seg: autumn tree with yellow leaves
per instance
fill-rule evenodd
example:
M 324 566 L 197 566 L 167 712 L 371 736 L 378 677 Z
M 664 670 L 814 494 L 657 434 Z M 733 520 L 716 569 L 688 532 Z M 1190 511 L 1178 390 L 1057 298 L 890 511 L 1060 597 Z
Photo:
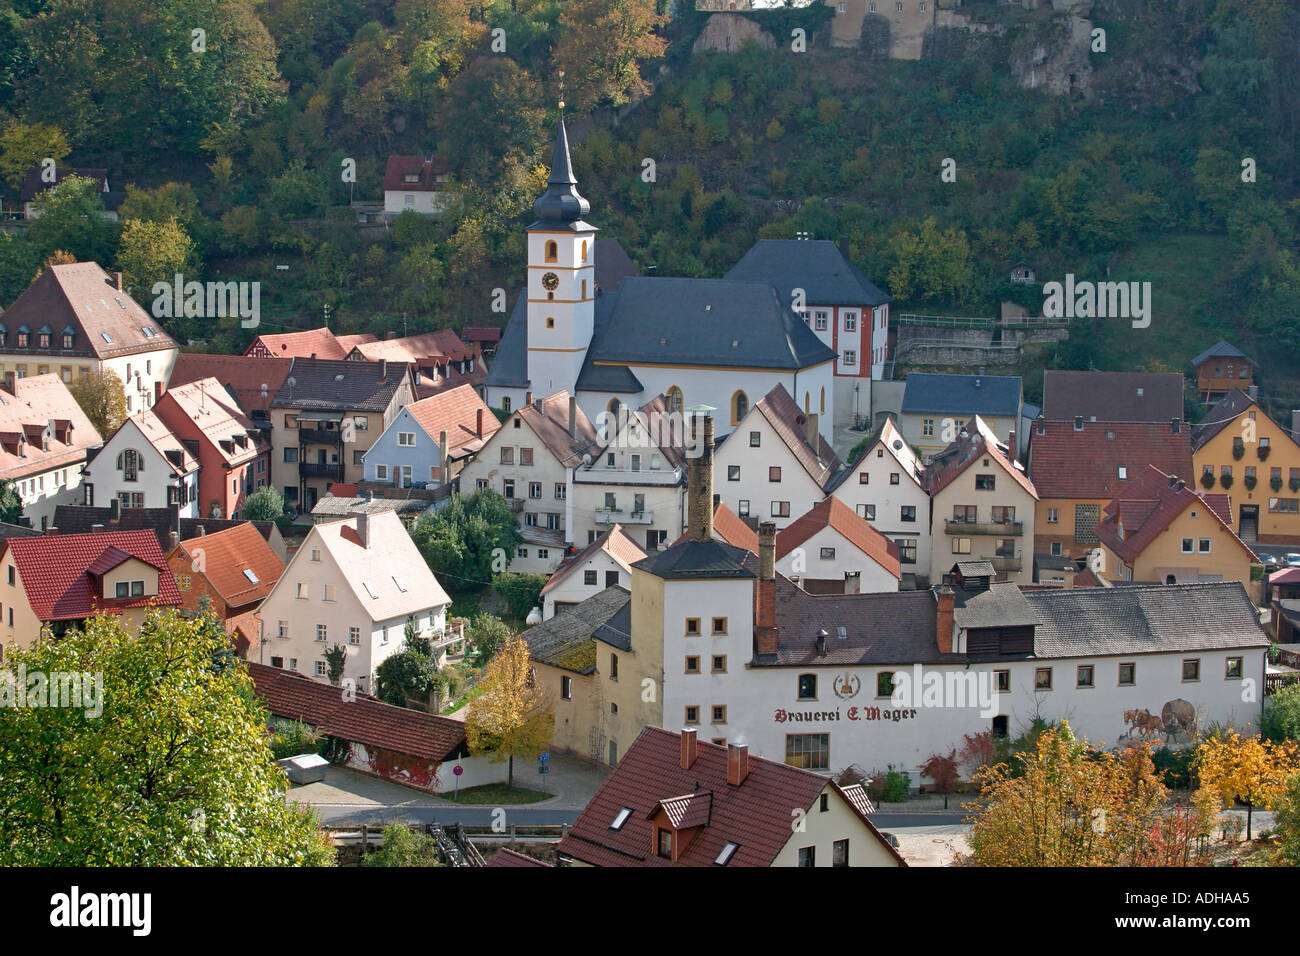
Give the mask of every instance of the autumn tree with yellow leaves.
M 1073 734 L 1067 722 L 1049 729 L 1040 736 L 1033 752 L 1016 756 L 1019 768 L 1003 763 L 980 771 L 975 778 L 981 788 L 980 801 L 966 805 L 972 812 L 971 863 L 983 866 L 1062 866 L 1191 865 L 1202 861 L 1196 838 L 1208 832 L 1209 823 L 1191 812 L 1166 808 L 1167 789 L 1157 776 L 1147 747 L 1129 749 L 1120 753 L 1099 752 Z
M 472 755 L 486 754 L 492 762 L 509 761 L 508 786 L 513 788 L 513 761 L 516 756 L 530 760 L 546 749 L 553 736 L 554 722 L 553 707 L 549 696 L 535 680 L 528 644 L 522 637 L 515 635 L 508 639 L 487 666 L 480 682 L 482 693 L 469 703 L 466 718 L 467 742 Z
M 1195 764 L 1201 790 L 1214 795 L 1223 804 L 1230 805 L 1237 798 L 1247 805 L 1247 841 L 1253 837 L 1251 829 L 1253 808 L 1271 809 L 1286 790 L 1288 777 L 1300 771 L 1300 747 L 1291 741 L 1274 743 L 1255 737 L 1242 737 L 1234 731 L 1225 736 L 1207 739 L 1198 748 Z

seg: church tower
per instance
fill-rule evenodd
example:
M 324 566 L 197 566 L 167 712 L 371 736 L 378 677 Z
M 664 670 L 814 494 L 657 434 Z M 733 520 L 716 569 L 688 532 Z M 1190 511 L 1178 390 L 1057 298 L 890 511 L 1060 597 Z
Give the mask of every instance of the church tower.
M 546 192 L 532 205 L 537 220 L 528 227 L 527 321 L 528 325 L 528 376 L 533 393 L 539 399 L 563 389 L 573 391 L 594 330 L 595 271 L 594 266 L 596 228 L 582 220 L 590 211 L 590 203 L 577 192 L 564 121 L 561 115 L 554 147 L 554 154 Z

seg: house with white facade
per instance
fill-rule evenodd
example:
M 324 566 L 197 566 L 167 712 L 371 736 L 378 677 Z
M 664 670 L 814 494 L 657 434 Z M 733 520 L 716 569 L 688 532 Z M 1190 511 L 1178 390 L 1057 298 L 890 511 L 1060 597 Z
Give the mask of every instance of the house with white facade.
M 982 372 L 975 375 L 910 372 L 906 378 L 900 413 L 896 426 L 907 444 L 912 445 L 927 457 L 939 452 L 954 440 L 963 423 L 978 414 L 1003 444 L 1018 448 L 1015 438 L 1022 404 L 1022 381 L 1020 377 L 987 375 Z
M 395 217 L 408 210 L 421 215 L 438 215 L 448 207 L 453 195 L 448 186 L 448 164 L 444 158 L 422 155 L 394 155 L 387 158 L 383 184 L 384 192 L 384 212 L 387 217 Z
M 65 385 L 53 374 L 17 378 L 9 371 L 0 387 L 0 481 L 10 481 L 22 501 L 24 515 L 34 528 L 43 530 L 50 524 L 59 505 L 81 504 L 83 469 L 89 453 L 101 446 L 103 440 Z
M 892 541 L 836 498 L 829 496 L 781 531 L 776 538 L 777 569 L 810 593 L 848 593 L 898 591 L 902 575 L 897 546 Z
M 625 276 L 616 287 L 597 286 L 596 227 L 584 220 L 592 206 L 576 189 L 564 121 L 560 121 L 547 191 L 532 206 L 537 220 L 527 227 L 528 281 L 511 314 L 483 386 L 485 400 L 495 408 L 516 409 L 529 392 L 545 396 L 564 389 L 574 394 L 589 419 L 619 404 L 637 406 L 664 394 L 669 410 L 679 412 L 698 405 L 728 410 L 728 421 L 738 423 L 755 399 L 781 383 L 807 411 L 821 415 L 821 432 L 830 439 L 834 417 L 836 352 L 811 331 L 789 301 L 767 280 Z
M 664 396 L 657 396 L 637 410 L 621 405 L 598 414 L 595 420 L 601 446 L 590 453 L 591 460 L 574 472 L 573 527 L 570 540 L 579 545 L 592 542 L 616 522 L 649 553 L 676 538 L 684 527 L 685 459 L 691 439 L 687 417 L 669 412 Z
M 644 558 L 646 554 L 619 524 L 615 524 L 584 549 L 564 562 L 550 577 L 540 593 L 543 603 L 543 620 L 547 620 L 609 587 L 621 586 L 625 588 L 630 587 L 631 565 Z
M 201 518 L 200 485 L 200 466 L 196 446 L 192 448 L 175 435 L 154 411 L 148 410 L 130 416 L 85 466 L 83 484 L 85 505 L 105 505 L 112 500 L 118 500 L 122 509 L 177 507 L 180 518 Z
M 551 573 L 566 556 L 566 550 L 574 544 L 574 474 L 599 447 L 598 434 L 571 394 L 561 392 L 536 401 L 530 401 L 512 413 L 459 475 L 460 487 L 465 495 L 488 487 L 504 496 L 519 518 L 523 539 L 510 562 L 510 571 Z
M 896 545 L 903 575 L 903 588 L 929 585 L 931 544 L 930 497 L 924 486 L 924 467 L 895 424 L 893 417 L 888 417 L 862 454 L 847 467 L 829 487 L 831 494 L 885 535 Z
M 121 272 L 110 276 L 93 261 L 49 266 L 0 317 L 0 374 L 12 372 L 19 378 L 31 375 L 55 374 L 66 384 L 93 371 L 111 371 L 123 383 L 127 415 L 149 409 L 165 388 L 180 346 L 163 330 L 158 320 L 123 290 Z
M 395 487 L 425 486 L 435 488 L 456 477 L 464 466 L 500 427 L 501 423 L 470 385 L 461 385 L 405 406 L 400 410 L 371 447 L 363 454 L 365 481 L 390 483 Z
M 718 448 L 715 458 L 715 488 L 721 500 L 740 517 L 770 520 L 782 528 L 821 501 L 846 467 L 819 429 L 819 414 L 802 412 L 784 386 L 778 385 L 753 406 Z
M 819 340 L 837 353 L 834 368 L 835 425 L 851 425 L 864 420 L 870 413 L 870 381 L 883 379 L 888 353 L 889 296 L 868 280 L 849 260 L 840 247 L 830 241 L 801 238 L 793 240 L 760 239 L 727 274 L 725 278 L 772 282 L 786 301 L 790 302 Z
M 347 649 L 344 679 L 355 679 L 358 692 L 371 693 L 375 690 L 375 671 L 384 660 L 402 649 L 408 624 L 413 624 L 418 638 L 432 640 L 435 653 L 462 644 L 461 631 L 447 626 L 446 613 L 451 599 L 428 567 L 395 512 L 386 511 L 313 526 L 275 586 L 262 602 L 259 662 L 297 672 L 319 680 L 328 679 L 324 652 L 338 645 Z

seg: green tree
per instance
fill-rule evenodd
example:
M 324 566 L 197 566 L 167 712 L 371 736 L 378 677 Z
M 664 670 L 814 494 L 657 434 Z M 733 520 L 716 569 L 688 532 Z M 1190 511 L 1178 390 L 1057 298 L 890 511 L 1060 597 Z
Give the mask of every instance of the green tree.
M 23 504 L 15 483 L 9 479 L 2 479 L 0 483 L 0 522 L 11 524 L 19 524 L 23 514 Z
M 1274 827 L 1278 837 L 1278 857 L 1280 862 L 1290 866 L 1300 866 L 1300 774 L 1293 774 L 1287 780 L 1284 790 L 1274 803 L 1273 814 Z
M 414 637 L 413 629 L 408 627 L 405 640 L 401 650 L 385 659 L 376 670 L 377 696 L 386 702 L 398 706 L 406 706 L 406 698 L 423 698 L 438 685 L 438 666 L 431 653 L 428 642 Z
M 891 292 L 897 299 L 932 302 L 944 299 L 961 299 L 969 294 L 973 273 L 969 243 L 964 231 L 955 227 L 941 230 L 934 218 L 926 218 L 916 230 L 904 229 L 895 234 L 892 244 L 894 264 L 887 274 Z
M 173 611 L 151 611 L 135 637 L 113 616 L 93 617 L 84 628 L 4 655 L 9 681 L 20 666 L 28 673 L 98 675 L 90 700 L 83 694 L 80 707 L 0 707 L 0 866 L 277 866 L 330 865 L 334 856 L 309 814 L 285 802 L 286 776 L 272 763 L 264 711 L 250 704 L 250 679 L 242 666 L 216 667 L 214 661 L 229 642 L 222 628 L 208 629 L 201 620 L 188 620 Z
M 124 386 L 120 378 L 108 368 L 91 369 L 88 374 L 77 376 L 67 387 L 102 439 L 107 440 L 125 420 L 126 414 Z
M 473 617 L 467 630 L 466 637 L 474 649 L 478 666 L 486 665 L 515 633 L 505 622 L 493 615 L 480 612 Z
M 559 21 L 562 31 L 554 56 L 554 66 L 565 73 L 566 90 L 572 90 L 572 98 L 580 109 L 589 110 L 601 106 L 622 106 L 632 98 L 649 93 L 649 86 L 641 75 L 641 66 L 663 55 L 667 42 L 654 32 L 668 22 L 668 17 L 657 13 L 654 0 L 567 0 Z
M 412 537 L 431 569 L 450 588 L 479 588 L 490 584 L 495 562 L 500 567 L 514 555 L 520 535 L 516 517 L 500 494 L 490 489 L 483 489 L 466 498 L 454 493 L 448 504 L 432 515 L 421 516 L 412 529 Z
M 323 652 L 323 658 L 326 664 L 327 679 L 332 686 L 340 686 L 343 677 L 346 664 L 347 654 L 346 648 L 336 643 L 333 647 Z
M 539 605 L 541 591 L 547 580 L 546 575 L 526 573 L 508 573 L 495 575 L 492 580 L 492 590 L 505 600 L 511 617 L 520 621 L 524 620 L 530 611 Z
M 28 227 L 27 238 L 43 258 L 61 250 L 67 251 L 78 261 L 106 262 L 110 260 L 116 237 L 117 225 L 104 216 L 104 207 L 95 181 L 79 176 L 68 176 L 56 186 L 39 194 L 35 202 L 40 216 Z
M 44 159 L 53 159 L 56 164 L 61 163 L 71 150 L 62 131 L 48 123 L 24 124 L 15 122 L 8 125 L 0 134 L 0 179 L 11 188 L 19 188 L 29 170 L 40 166 Z
M 363 858 L 362 865 L 369 867 L 419 867 L 440 866 L 436 841 L 426 834 L 414 832 L 408 826 L 401 824 L 390 824 L 383 831 L 383 842 L 381 847 Z
M 16 237 L 6 233 L 0 233 L 0 307 L 8 307 L 31 283 L 41 270 L 42 257 L 38 249 L 24 238 Z
M 274 485 L 267 485 L 251 493 L 245 498 L 243 512 L 245 520 L 254 521 L 277 521 L 284 513 L 284 499 L 282 491 Z
M 1282 687 L 1272 694 L 1265 698 L 1265 705 L 1260 724 L 1261 733 L 1265 739 L 1274 743 L 1280 743 L 1287 740 L 1300 741 L 1300 682 L 1293 682 Z
M 143 298 L 146 291 L 151 291 L 156 283 L 161 282 L 170 287 L 176 274 L 193 275 L 198 269 L 196 248 L 188 234 L 176 219 L 172 218 L 163 222 L 129 219 L 123 220 L 116 260 L 126 283 L 138 297 Z
M 204 221 L 194 189 L 187 183 L 168 182 L 152 189 L 143 188 L 133 185 L 128 186 L 126 198 L 117 211 L 122 221 L 135 220 L 158 224 L 176 221 L 189 236 L 195 236 L 201 229 Z

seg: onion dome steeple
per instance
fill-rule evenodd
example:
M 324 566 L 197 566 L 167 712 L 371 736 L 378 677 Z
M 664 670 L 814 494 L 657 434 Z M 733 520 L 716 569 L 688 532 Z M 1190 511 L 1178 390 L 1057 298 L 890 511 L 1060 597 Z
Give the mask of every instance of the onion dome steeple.
M 591 228 L 580 221 L 590 212 L 590 203 L 576 191 L 577 181 L 573 174 L 565 123 L 561 115 L 554 145 L 553 159 L 546 192 L 533 203 L 533 210 L 539 221 L 533 227 L 546 227 L 554 229 Z

